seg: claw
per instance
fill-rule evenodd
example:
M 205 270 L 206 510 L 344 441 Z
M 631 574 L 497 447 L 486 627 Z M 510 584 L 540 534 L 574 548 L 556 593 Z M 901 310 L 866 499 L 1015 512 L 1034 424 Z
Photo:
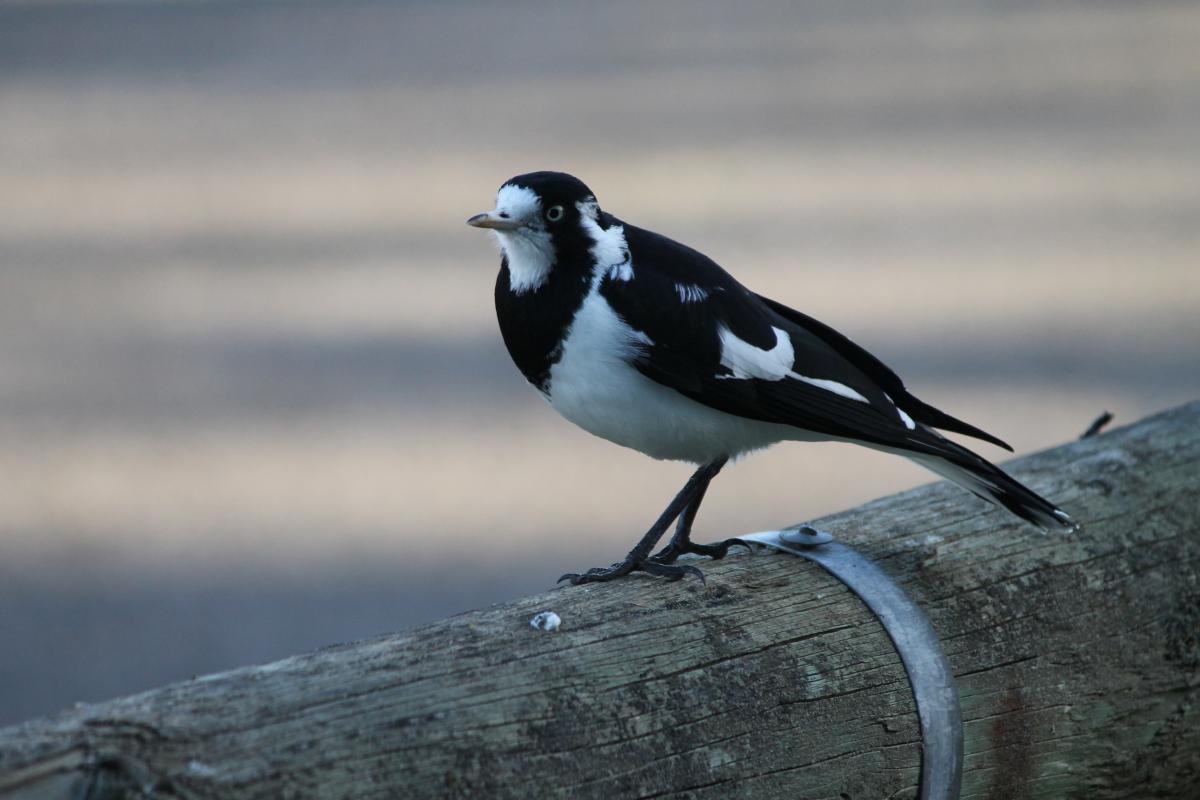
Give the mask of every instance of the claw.
M 706 579 L 703 573 L 696 567 L 689 565 L 672 565 L 657 563 L 653 561 L 648 561 L 640 565 L 639 569 L 649 574 L 664 577 L 672 581 L 680 580 L 689 574 L 693 575 L 706 585 Z
M 700 579 L 702 583 L 707 583 L 703 573 L 695 567 L 688 565 L 669 565 L 648 560 L 639 562 L 623 561 L 606 568 L 593 568 L 584 573 L 568 573 L 559 578 L 557 582 L 569 581 L 573 585 L 582 585 L 588 583 L 610 581 L 635 571 L 640 571 L 652 575 L 666 578 L 671 581 L 677 581 L 690 574 Z

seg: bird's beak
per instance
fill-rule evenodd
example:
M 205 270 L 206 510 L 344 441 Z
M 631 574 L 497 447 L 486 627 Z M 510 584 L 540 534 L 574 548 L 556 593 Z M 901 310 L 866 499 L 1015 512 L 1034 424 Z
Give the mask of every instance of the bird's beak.
M 498 230 L 501 231 L 510 231 L 515 230 L 522 225 L 521 221 L 503 217 L 495 211 L 491 211 L 478 214 L 468 219 L 467 224 L 474 227 Z

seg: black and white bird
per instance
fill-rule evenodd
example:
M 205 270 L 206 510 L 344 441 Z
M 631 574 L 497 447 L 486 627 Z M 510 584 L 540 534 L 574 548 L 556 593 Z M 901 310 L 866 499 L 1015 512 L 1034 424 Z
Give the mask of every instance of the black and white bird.
M 902 455 L 1043 529 L 1073 530 L 1076 526 L 1068 515 L 981 457 L 934 431 L 938 428 L 978 438 L 1011 450 L 1003 441 L 916 399 L 893 371 L 842 334 L 811 317 L 750 291 L 705 255 L 661 235 L 629 225 L 601 209 L 592 191 L 576 177 L 556 172 L 537 172 L 514 177 L 499 188 L 494 210 L 471 217 L 467 224 L 493 231 L 503 253 L 494 295 L 502 337 L 516 366 L 558 413 L 588 432 L 655 458 L 690 462 L 700 467 L 632 551 L 620 563 L 562 577 L 576 584 L 609 580 L 636 571 L 677 579 L 698 569 L 673 563 L 684 552 L 721 558 L 736 540 L 701 546 L 690 541 L 691 526 L 709 483 L 729 459 L 783 441 L 844 441 Z M 651 556 L 651 550 L 674 521 L 679 520 L 668 546 Z

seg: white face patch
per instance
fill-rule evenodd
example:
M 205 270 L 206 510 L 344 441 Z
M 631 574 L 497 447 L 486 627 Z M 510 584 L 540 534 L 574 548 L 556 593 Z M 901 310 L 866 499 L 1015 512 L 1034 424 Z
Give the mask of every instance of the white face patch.
M 793 371 L 795 356 L 790 338 L 780 329 L 772 327 L 776 337 L 776 344 L 771 350 L 763 350 L 741 339 L 725 326 L 720 326 L 719 331 L 721 346 L 721 362 L 732 374 L 714 376 L 718 379 L 755 379 L 773 381 L 791 378 L 853 400 L 868 403 L 867 398 L 852 388 L 836 381 L 806 377 Z
M 496 200 L 496 212 L 508 215 L 511 219 L 529 222 L 535 219 L 540 219 L 541 207 L 541 200 L 534 191 L 526 187 L 510 184 L 506 184 L 499 189 Z
M 635 274 L 629 249 L 624 236 L 623 226 L 614 225 L 604 230 L 597 221 L 598 206 L 594 200 L 580 202 L 575 205 L 580 213 L 580 225 L 594 243 L 589 251 L 595 262 L 595 276 L 599 278 L 606 276 L 613 280 L 630 281 Z
M 708 292 L 702 287 L 693 284 L 675 283 L 675 289 L 679 296 L 681 303 L 690 303 L 701 302 L 708 298 Z
M 541 203 L 536 193 L 525 187 L 505 184 L 497 193 L 496 212 L 511 219 L 525 221 L 524 227 L 511 231 L 492 230 L 496 240 L 503 251 L 508 263 L 510 289 L 515 295 L 538 289 L 547 281 L 555 259 L 552 238 L 541 218 Z

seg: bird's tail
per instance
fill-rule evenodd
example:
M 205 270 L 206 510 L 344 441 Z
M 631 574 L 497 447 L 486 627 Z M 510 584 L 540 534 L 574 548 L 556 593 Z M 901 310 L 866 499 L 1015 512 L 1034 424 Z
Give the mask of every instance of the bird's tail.
M 922 466 L 938 474 L 987 501 L 1005 508 L 1017 516 L 1047 531 L 1056 530 L 1066 532 L 1077 530 L 1079 526 L 1069 515 L 1004 472 L 998 467 L 972 452 L 948 440 L 942 440 L 943 447 L 938 448 L 939 454 L 905 452 L 906 456 Z

